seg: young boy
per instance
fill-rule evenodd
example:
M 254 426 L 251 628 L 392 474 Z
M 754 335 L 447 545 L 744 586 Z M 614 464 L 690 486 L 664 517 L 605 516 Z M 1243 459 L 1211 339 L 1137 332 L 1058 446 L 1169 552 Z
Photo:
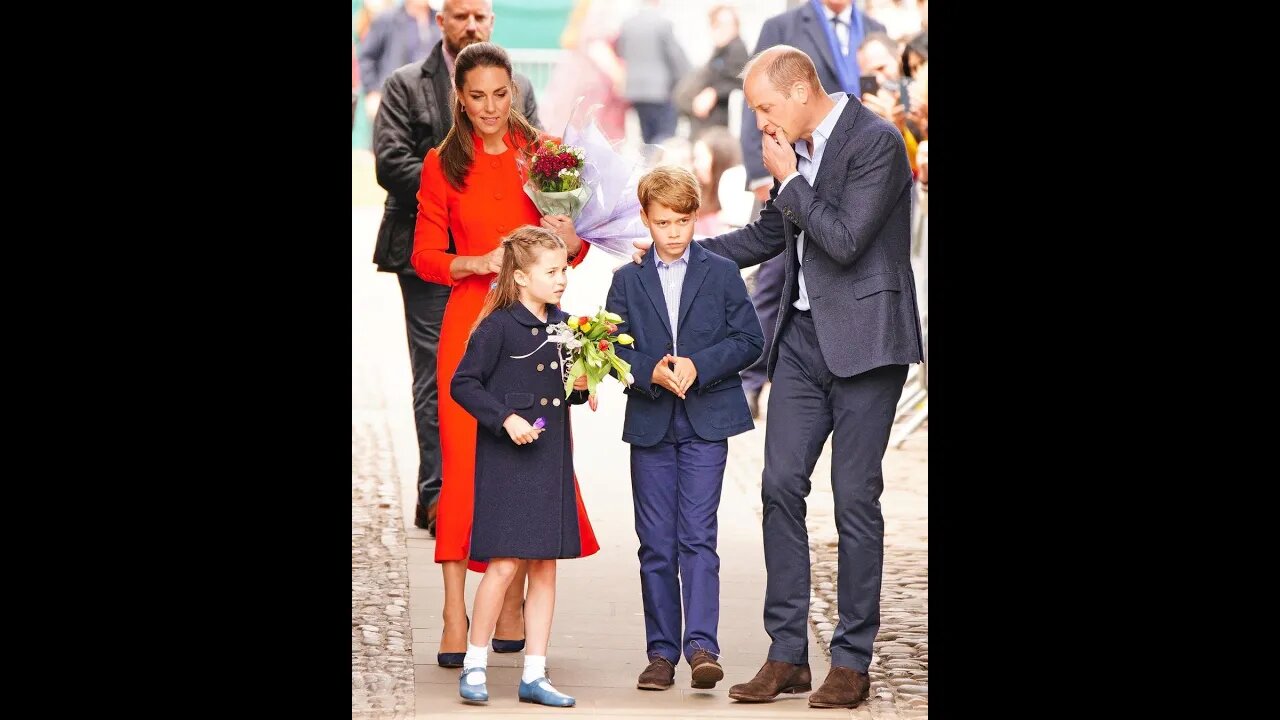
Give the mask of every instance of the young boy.
M 629 263 L 615 273 L 605 309 L 623 316 L 619 330 L 634 337 L 633 345 L 615 349 L 631 366 L 634 382 L 629 389 L 622 440 L 631 444 L 631 474 L 650 665 L 639 677 L 637 688 L 662 691 L 674 685 L 674 668 L 682 653 L 691 666 L 693 688 L 712 688 L 724 675 L 718 659 L 719 563 L 717 552 L 717 513 L 727 455 L 727 438 L 754 428 L 739 374 L 759 358 L 764 343 L 761 328 L 736 264 L 691 243 L 700 202 L 700 186 L 691 171 L 677 167 L 657 167 L 638 183 L 641 217 L 654 242 L 640 265 Z

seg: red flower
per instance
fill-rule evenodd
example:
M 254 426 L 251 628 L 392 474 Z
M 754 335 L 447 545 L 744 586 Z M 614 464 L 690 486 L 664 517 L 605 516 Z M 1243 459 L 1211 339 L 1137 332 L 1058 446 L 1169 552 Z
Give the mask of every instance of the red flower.
M 585 316 L 583 316 L 579 318 L 579 325 L 585 325 L 589 323 L 591 319 Z
M 609 348 L 609 343 L 605 340 L 601 339 L 598 344 L 598 349 L 601 351 L 607 351 Z
M 618 329 L 616 324 L 610 323 L 607 326 L 609 334 L 616 334 Z

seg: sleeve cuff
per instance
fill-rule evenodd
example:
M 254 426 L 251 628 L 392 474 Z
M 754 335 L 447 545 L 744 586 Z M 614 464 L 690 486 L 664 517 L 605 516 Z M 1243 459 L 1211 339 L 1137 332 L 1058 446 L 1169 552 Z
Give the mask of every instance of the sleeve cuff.
M 789 182 L 802 174 L 798 171 L 794 171 L 783 180 L 779 189 L 779 194 L 783 191 Z
M 774 181 L 773 177 L 764 177 L 760 178 L 752 179 L 749 184 L 749 190 L 754 190 L 760 187 L 771 186 Z

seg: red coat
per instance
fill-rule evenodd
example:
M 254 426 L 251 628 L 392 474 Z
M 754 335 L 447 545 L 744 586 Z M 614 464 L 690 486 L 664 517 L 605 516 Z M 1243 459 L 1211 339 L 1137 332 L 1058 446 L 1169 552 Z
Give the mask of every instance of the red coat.
M 436 148 L 426 154 L 418 196 L 419 209 L 411 264 L 419 276 L 428 281 L 453 287 L 442 323 L 437 362 L 442 464 L 442 484 L 437 513 L 436 563 L 469 558 L 475 476 L 476 420 L 453 399 L 450 392 L 452 378 L 462 358 L 467 339 L 495 274 L 473 275 L 453 282 L 449 268 L 455 256 L 481 256 L 495 249 L 504 235 L 524 224 L 539 225 L 541 214 L 522 189 L 523 180 L 516 163 L 517 151 L 510 133 L 503 138 L 507 149 L 500 155 L 485 154 L 482 138 L 473 134 L 475 154 L 464 192 L 456 191 L 445 178 Z M 582 557 L 600 550 L 574 479 Z M 576 266 L 586 257 L 587 244 L 570 264 Z M 448 252 L 449 230 L 453 236 L 456 253 Z M 482 572 L 486 564 L 471 562 L 469 568 Z

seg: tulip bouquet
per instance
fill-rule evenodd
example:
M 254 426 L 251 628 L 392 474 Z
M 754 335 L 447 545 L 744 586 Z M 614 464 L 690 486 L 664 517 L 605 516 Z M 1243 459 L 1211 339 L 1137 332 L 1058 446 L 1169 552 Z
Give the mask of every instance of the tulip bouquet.
M 568 356 L 560 365 L 564 368 L 566 397 L 573 391 L 573 385 L 579 377 L 585 375 L 588 380 L 588 391 L 591 396 L 596 395 L 596 386 L 612 371 L 616 371 L 616 377 L 629 386 L 634 380 L 630 370 L 630 365 L 615 353 L 615 345 L 631 345 L 635 340 L 628 334 L 617 334 L 617 323 L 622 322 L 623 317 L 602 308 L 593 317 L 577 316 L 547 327 L 548 341 L 559 343 L 563 358 Z

